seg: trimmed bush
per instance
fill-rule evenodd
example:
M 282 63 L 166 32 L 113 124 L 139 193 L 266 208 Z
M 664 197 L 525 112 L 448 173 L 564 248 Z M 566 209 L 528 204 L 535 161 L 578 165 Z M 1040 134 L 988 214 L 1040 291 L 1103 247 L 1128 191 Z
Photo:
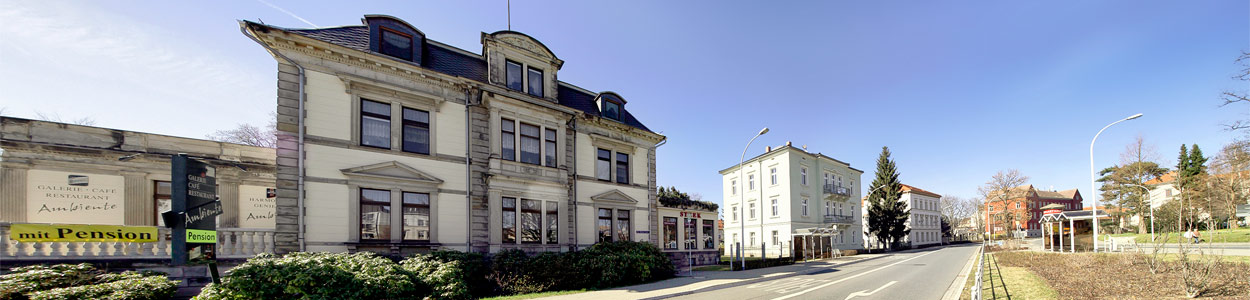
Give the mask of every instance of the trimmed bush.
M 14 268 L 10 274 L 0 276 L 0 298 L 5 300 L 14 299 L 168 299 L 176 290 L 177 281 L 171 281 L 160 272 L 139 272 L 129 271 L 121 273 L 104 273 L 89 264 L 84 263 L 75 265 L 65 264 L 48 266 L 40 265 Z
M 401 267 L 414 275 L 422 284 L 431 288 L 430 298 L 441 299 L 469 299 L 494 295 L 497 289 L 487 278 L 487 263 L 481 254 L 452 251 L 436 251 L 430 254 L 419 254 L 399 262 Z
M 293 298 L 316 299 L 380 299 L 421 298 L 430 291 L 415 275 L 386 258 L 368 252 L 352 253 L 293 253 L 280 257 L 272 255 L 260 255 L 231 270 L 230 274 L 224 277 L 221 284 L 206 286 L 196 299 L 286 299 Z
M 577 286 L 588 288 L 605 288 L 642 283 L 671 277 L 676 273 L 672 263 L 664 253 L 653 244 L 642 242 L 623 241 L 621 242 L 599 243 L 584 251 L 577 252 L 574 267 L 578 272 L 583 272 L 584 276 L 576 276 L 584 282 L 578 282 Z

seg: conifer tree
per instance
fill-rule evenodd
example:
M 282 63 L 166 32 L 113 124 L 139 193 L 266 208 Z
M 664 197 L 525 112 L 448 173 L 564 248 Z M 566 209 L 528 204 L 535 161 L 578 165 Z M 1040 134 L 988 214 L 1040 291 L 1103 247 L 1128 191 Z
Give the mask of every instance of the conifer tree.
M 906 203 L 900 202 L 902 186 L 898 179 L 899 175 L 894 161 L 890 159 L 890 152 L 888 147 L 884 147 L 877 161 L 876 173 L 874 179 L 869 187 L 868 201 L 869 205 L 868 209 L 869 233 L 875 237 L 879 243 L 884 243 L 892 247 L 896 247 L 899 240 L 911 231 L 905 226 L 910 213 Z

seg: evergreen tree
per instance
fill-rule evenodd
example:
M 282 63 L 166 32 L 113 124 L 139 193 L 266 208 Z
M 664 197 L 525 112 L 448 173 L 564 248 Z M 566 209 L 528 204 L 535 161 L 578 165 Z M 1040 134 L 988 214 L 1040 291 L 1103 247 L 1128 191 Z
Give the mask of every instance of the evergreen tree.
M 894 161 L 890 159 L 890 152 L 888 147 L 884 147 L 877 161 L 876 175 L 868 189 L 872 192 L 868 195 L 868 209 L 869 233 L 875 237 L 879 243 L 884 243 L 892 247 L 896 247 L 899 240 L 911 231 L 905 226 L 910 213 L 906 203 L 900 202 L 902 186 L 898 179 L 899 175 Z
M 1188 153 L 1187 145 L 1182 144 L 1179 155 L 1177 160 L 1176 173 L 1177 173 L 1176 178 L 1177 185 L 1180 187 L 1184 187 L 1186 182 L 1187 177 L 1186 175 L 1189 168 L 1190 159 Z

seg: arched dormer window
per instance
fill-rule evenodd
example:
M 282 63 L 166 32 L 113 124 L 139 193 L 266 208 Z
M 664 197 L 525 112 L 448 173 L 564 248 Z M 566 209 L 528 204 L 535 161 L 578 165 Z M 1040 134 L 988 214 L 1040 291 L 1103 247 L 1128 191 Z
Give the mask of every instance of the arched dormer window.
M 369 27 L 370 37 L 370 50 L 385 55 L 401 60 L 422 64 L 422 51 L 425 35 L 414 27 L 397 18 L 384 15 L 366 15 L 363 22 Z
M 612 92 L 603 92 L 597 97 L 596 101 L 602 117 L 619 121 L 623 121 L 623 107 L 626 102 L 624 99 L 617 94 Z

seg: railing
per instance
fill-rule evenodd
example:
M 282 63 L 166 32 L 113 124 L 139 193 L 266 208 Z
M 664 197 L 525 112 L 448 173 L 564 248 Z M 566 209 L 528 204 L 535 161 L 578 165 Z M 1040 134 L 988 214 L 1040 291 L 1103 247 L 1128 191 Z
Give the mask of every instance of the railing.
M 10 239 L 10 223 L 0 223 L 0 260 L 53 260 L 112 259 L 171 259 L 172 244 L 169 239 L 171 228 L 158 228 L 157 241 L 145 243 L 119 242 L 20 242 Z M 261 253 L 274 253 L 274 230 L 268 229 L 218 228 L 217 254 L 219 258 L 248 258 Z
M 835 224 L 854 224 L 854 217 L 847 215 L 824 215 L 824 223 Z
M 829 184 L 825 184 L 823 190 L 825 193 L 843 196 L 850 196 L 850 189 L 839 185 Z
M 974 287 L 970 287 L 970 298 L 973 300 L 979 300 L 983 298 L 981 294 L 983 287 L 983 283 L 984 259 L 984 253 L 985 243 L 983 242 L 981 247 L 979 247 L 978 254 L 977 266 L 977 270 Z

